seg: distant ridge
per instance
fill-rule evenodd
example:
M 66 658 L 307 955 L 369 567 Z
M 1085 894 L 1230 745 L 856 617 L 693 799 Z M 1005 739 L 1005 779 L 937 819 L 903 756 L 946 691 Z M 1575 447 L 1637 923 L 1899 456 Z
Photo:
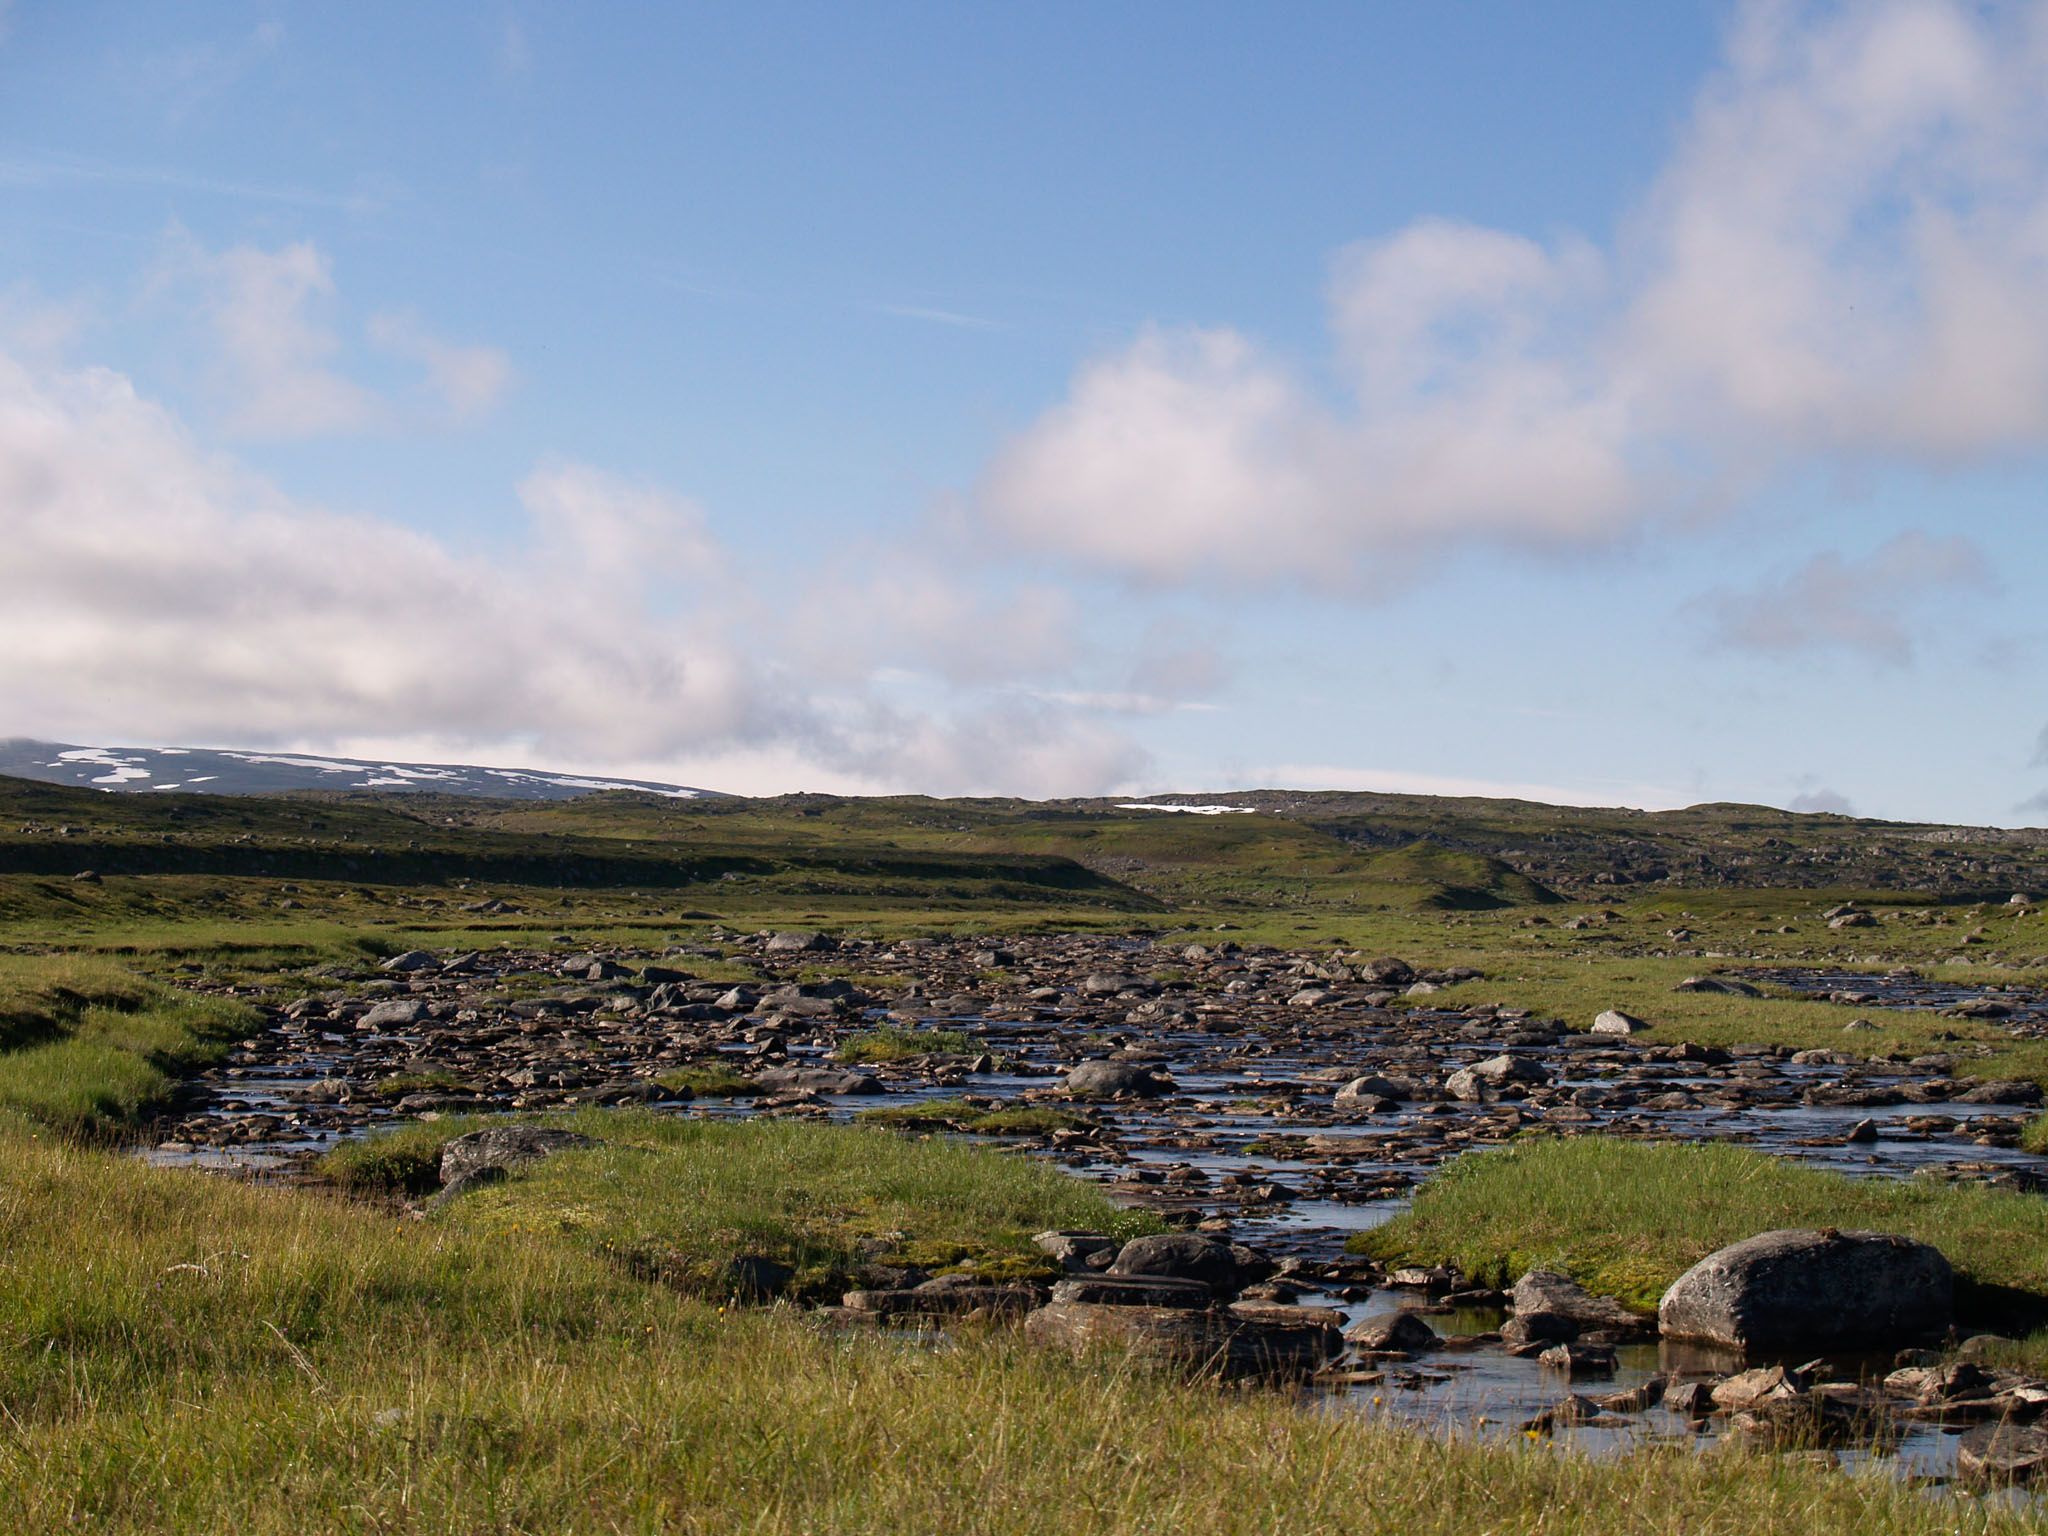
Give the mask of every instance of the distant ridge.
M 271 793 L 312 790 L 451 794 L 512 799 L 563 800 L 606 789 L 636 791 L 678 798 L 718 797 L 719 792 L 655 782 L 464 765 L 398 763 L 293 754 L 208 749 L 93 747 L 10 738 L 0 740 L 0 775 L 120 792 L 172 791 L 229 794 Z

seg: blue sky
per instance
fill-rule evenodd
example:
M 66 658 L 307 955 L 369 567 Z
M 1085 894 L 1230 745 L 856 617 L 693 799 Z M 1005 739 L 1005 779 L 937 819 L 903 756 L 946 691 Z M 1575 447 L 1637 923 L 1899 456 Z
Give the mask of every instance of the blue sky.
M 2009 825 L 2048 822 L 2048 678 L 2039 608 L 2048 413 L 2048 18 L 2042 6 L 1717 4 L 631 6 L 12 3 L 0 19 L 0 732 L 91 742 L 275 747 L 612 771 L 753 792 L 800 788 L 1048 795 L 1265 785 L 1439 789 L 1657 807 L 1720 799 Z

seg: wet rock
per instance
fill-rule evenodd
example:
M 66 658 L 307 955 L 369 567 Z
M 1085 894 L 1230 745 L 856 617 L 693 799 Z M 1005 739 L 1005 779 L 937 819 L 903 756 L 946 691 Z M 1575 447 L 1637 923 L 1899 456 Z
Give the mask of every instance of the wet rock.
M 1074 1097 L 1107 1098 L 1121 1096 L 1152 1098 L 1161 1097 L 1175 1091 L 1176 1083 L 1166 1074 L 1139 1063 L 1098 1059 L 1083 1062 L 1073 1068 L 1064 1081 L 1062 1091 Z
M 1668 1378 L 1660 1374 L 1652 1376 L 1635 1388 L 1594 1399 L 1603 1410 L 1618 1413 L 1633 1413 L 1644 1412 L 1663 1403 L 1669 1385 Z
M 1375 1101 L 1398 1105 L 1407 1091 L 1406 1086 L 1384 1076 L 1370 1075 L 1352 1079 L 1339 1088 L 1334 1099 L 1335 1106 L 1340 1109 L 1362 1106 Z
M 755 1074 L 753 1081 L 756 1088 L 767 1094 L 801 1093 L 805 1092 L 830 1096 L 851 1096 L 879 1094 L 885 1091 L 881 1082 L 870 1074 L 849 1070 L 793 1068 L 772 1068 Z
M 1957 1096 L 1953 1102 L 1977 1104 L 2018 1105 L 2037 1105 L 2042 1102 L 2043 1094 L 2039 1084 L 2023 1081 L 1995 1081 L 1983 1083 Z
M 1799 1396 L 1808 1388 L 1807 1380 L 1801 1373 L 1779 1366 L 1756 1368 L 1738 1373 L 1712 1385 L 1710 1395 L 1715 1406 L 1729 1411 L 1748 1409 L 1768 1399 Z
M 439 1164 L 440 1179 L 444 1186 L 485 1169 L 513 1170 L 562 1150 L 599 1145 L 596 1139 L 570 1131 L 532 1126 L 492 1126 L 456 1138 L 443 1146 Z
M 1558 1343 L 1544 1350 L 1537 1358 L 1544 1367 L 1562 1372 L 1573 1378 L 1613 1375 L 1616 1369 L 1616 1356 L 1613 1347 L 1579 1342 Z
M 1957 1465 L 1965 1478 L 1998 1483 L 2026 1483 L 2035 1480 L 2048 1466 L 2048 1430 L 2005 1423 L 1984 1424 L 1963 1433 L 1957 1444 Z
M 1844 1138 L 1846 1143 L 1855 1144 L 1875 1143 L 1879 1138 L 1879 1129 L 1876 1121 L 1866 1117 L 1851 1128 Z
M 1594 1296 L 1562 1272 L 1534 1269 L 1517 1281 L 1510 1295 L 1510 1304 L 1518 1316 L 1555 1316 L 1569 1320 L 1579 1331 L 1596 1330 L 1635 1333 L 1647 1331 L 1649 1322 L 1613 1298 Z
M 1137 1237 L 1124 1245 L 1106 1273 L 1115 1276 L 1166 1276 L 1204 1283 L 1219 1295 L 1234 1294 L 1240 1287 L 1238 1262 L 1229 1245 L 1198 1233 L 1170 1233 Z
M 1602 1417 L 1602 1410 L 1595 1400 L 1573 1394 L 1560 1403 L 1544 1410 L 1523 1423 L 1522 1430 L 1530 1433 L 1547 1434 L 1557 1428 L 1582 1426 L 1598 1422 Z
M 1933 1247 L 1897 1235 L 1824 1229 L 1771 1231 L 1708 1255 L 1671 1285 L 1659 1304 L 1660 1329 L 1672 1337 L 1707 1340 L 1747 1349 L 1805 1349 L 1897 1346 L 1947 1326 L 1952 1316 L 1953 1275 L 1947 1260 Z
M 1345 1341 L 1359 1348 L 1375 1352 L 1396 1352 L 1410 1354 L 1442 1349 L 1443 1341 L 1424 1320 L 1411 1311 L 1403 1310 L 1365 1318 L 1343 1332 Z

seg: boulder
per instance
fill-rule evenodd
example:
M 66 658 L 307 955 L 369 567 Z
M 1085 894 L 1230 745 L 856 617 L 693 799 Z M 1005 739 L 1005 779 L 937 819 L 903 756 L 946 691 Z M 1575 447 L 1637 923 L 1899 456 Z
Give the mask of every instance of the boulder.
M 1408 963 L 1396 957 L 1382 957 L 1367 962 L 1358 968 L 1358 974 L 1361 980 L 1389 987 L 1406 987 L 1417 979 L 1416 973 Z
M 1590 1031 L 1594 1035 L 1628 1037 L 1649 1029 L 1650 1025 L 1640 1018 L 1616 1009 L 1608 1009 L 1599 1014 L 1592 1023 Z
M 1335 1096 L 1335 1105 L 1340 1108 L 1352 1106 L 1367 1100 L 1386 1100 L 1399 1104 L 1409 1090 L 1402 1084 L 1380 1075 L 1370 1075 L 1352 1079 L 1339 1088 Z
M 1557 1343 L 1542 1351 L 1538 1358 L 1541 1366 L 1562 1372 L 1572 1378 L 1614 1375 L 1617 1367 L 1617 1359 L 1613 1347 L 1573 1342 Z
M 1174 1091 L 1177 1086 L 1169 1076 L 1141 1063 L 1107 1060 L 1091 1060 L 1077 1064 L 1065 1078 L 1062 1091 L 1075 1097 L 1107 1098 L 1125 1095 L 1142 1098 L 1161 1097 Z
M 1444 1343 L 1429 1325 L 1412 1311 L 1400 1310 L 1391 1313 L 1371 1316 L 1355 1324 L 1344 1333 L 1345 1341 L 1364 1350 L 1379 1352 L 1397 1352 L 1410 1354 L 1441 1349 Z
M 1198 1233 L 1170 1233 L 1137 1237 L 1124 1245 L 1106 1273 L 1113 1276 L 1162 1276 L 1202 1282 L 1219 1295 L 1233 1295 L 1241 1286 L 1238 1262 L 1229 1245 Z
M 415 950 L 391 957 L 383 962 L 380 968 L 388 972 L 405 973 L 439 969 L 442 963 L 439 957 L 427 951 Z
M 487 1169 L 510 1170 L 539 1160 L 560 1150 L 599 1145 L 594 1138 L 564 1130 L 524 1125 L 489 1127 L 457 1137 L 443 1146 L 439 1164 L 440 1181 L 445 1187 Z
M 1896 1347 L 1948 1326 L 1952 1317 L 1953 1274 L 1947 1260 L 1932 1246 L 1893 1234 L 1823 1229 L 1771 1231 L 1710 1254 L 1677 1279 L 1659 1301 L 1659 1327 L 1668 1336 L 1711 1341 L 1749 1350 Z
M 1563 1273 L 1533 1269 L 1516 1282 L 1509 1301 L 1518 1318 L 1555 1317 L 1569 1321 L 1577 1332 L 1597 1331 L 1637 1333 L 1648 1331 L 1648 1321 L 1612 1298 L 1593 1295 Z
M 1696 976 L 1686 978 L 1676 985 L 1674 991 L 1708 993 L 1748 997 L 1761 997 L 1761 990 L 1754 985 L 1722 976 Z
M 1445 1089 L 1461 1101 L 1478 1102 L 1510 1083 L 1540 1085 L 1549 1081 L 1549 1072 L 1532 1060 L 1503 1053 L 1452 1073 L 1446 1080 Z
M 1078 1231 L 1057 1230 L 1038 1233 L 1031 1241 L 1038 1250 L 1060 1263 L 1069 1272 L 1084 1273 L 1106 1268 L 1113 1260 L 1120 1245 L 1116 1239 L 1105 1234 Z
M 394 1000 L 377 1004 L 368 1010 L 357 1022 L 359 1027 L 373 1031 L 412 1027 L 427 1017 L 427 1004 L 413 1000 Z
M 770 937 L 763 948 L 769 953 L 806 953 L 830 951 L 837 948 L 837 941 L 829 936 L 813 932 L 779 932 Z
M 1114 1348 L 1134 1360 L 1164 1364 L 1230 1379 L 1307 1376 L 1315 1372 L 1342 1347 L 1334 1315 L 1330 1322 L 1252 1320 L 1210 1310 L 1137 1306 L 1118 1306 L 1056 1300 L 1025 1318 L 1025 1337 L 1033 1343 L 1082 1351 Z

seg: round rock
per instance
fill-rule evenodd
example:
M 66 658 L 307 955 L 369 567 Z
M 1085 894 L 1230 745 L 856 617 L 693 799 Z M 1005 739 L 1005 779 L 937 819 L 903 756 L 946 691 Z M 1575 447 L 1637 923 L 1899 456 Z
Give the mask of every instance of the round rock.
M 1765 1233 L 1708 1255 L 1675 1281 L 1659 1302 L 1659 1328 L 1668 1336 L 1712 1341 L 1744 1349 L 1802 1351 L 1852 1347 L 1892 1348 L 1946 1327 L 1952 1319 L 1953 1275 L 1949 1262 L 1932 1246 L 1901 1236 L 1874 1232 L 1792 1229 Z

